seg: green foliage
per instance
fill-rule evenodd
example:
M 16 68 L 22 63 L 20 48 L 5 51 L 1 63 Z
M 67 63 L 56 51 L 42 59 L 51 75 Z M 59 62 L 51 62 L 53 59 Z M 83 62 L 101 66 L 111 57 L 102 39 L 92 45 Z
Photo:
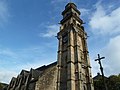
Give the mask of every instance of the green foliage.
M 0 83 L 0 90 L 7 90 L 7 87 L 8 85 L 4 83 Z
M 118 75 L 112 75 L 107 78 L 105 78 L 106 84 L 108 88 L 108 90 L 120 90 L 120 74 Z M 101 77 L 99 78 L 97 78 L 97 81 L 95 78 L 94 82 L 94 86 L 95 90 L 105 90 L 103 82 Z
M 120 90 L 120 78 L 118 74 L 118 76 L 116 75 L 111 75 L 108 79 L 108 88 L 111 90 Z
M 3 86 L 0 82 L 0 90 L 4 89 L 3 88 Z
M 105 90 L 105 87 L 103 83 L 102 77 L 100 77 L 96 80 L 94 80 L 94 89 L 97 90 Z M 105 80 L 106 80 L 106 79 L 105 78 Z

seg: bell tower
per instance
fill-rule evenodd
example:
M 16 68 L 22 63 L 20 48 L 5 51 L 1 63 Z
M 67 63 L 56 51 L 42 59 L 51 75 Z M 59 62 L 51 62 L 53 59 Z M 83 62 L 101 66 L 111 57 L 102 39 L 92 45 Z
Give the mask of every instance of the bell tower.
M 60 31 L 59 31 L 57 36 L 59 41 L 58 52 L 58 67 L 57 84 L 57 90 L 94 90 L 93 85 L 90 62 L 88 52 L 86 40 L 87 38 L 87 34 L 84 30 L 84 27 L 82 26 L 83 22 L 80 18 L 80 12 L 77 8 L 77 6 L 73 3 L 69 3 L 65 6 L 65 10 L 62 12 L 63 18 L 60 22 L 61 26 L 60 27 Z

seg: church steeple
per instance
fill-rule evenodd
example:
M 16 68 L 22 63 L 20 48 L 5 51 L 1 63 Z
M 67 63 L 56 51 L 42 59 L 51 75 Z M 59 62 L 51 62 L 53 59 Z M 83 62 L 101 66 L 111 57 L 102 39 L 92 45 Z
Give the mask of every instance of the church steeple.
M 61 25 L 60 30 L 58 33 L 58 37 L 57 35 L 59 41 L 58 54 L 58 68 L 57 85 L 57 90 L 94 90 L 93 88 L 93 84 L 92 80 L 90 63 L 87 46 L 86 39 L 87 34 L 84 30 L 84 27 L 82 26 L 83 22 L 80 18 L 80 12 L 75 4 L 70 2 L 65 6 L 65 10 L 62 12 L 63 18 L 60 22 Z
M 69 2 L 71 3 L 69 3 L 65 6 L 65 10 L 62 12 L 63 18 L 60 22 L 62 24 L 63 24 L 68 20 L 71 18 L 73 18 L 77 20 L 78 22 L 82 24 L 84 22 L 78 17 L 80 16 L 80 12 L 77 8 L 77 6 L 73 3 Z
M 80 18 L 80 14 L 81 14 L 79 10 L 78 10 L 76 5 L 73 3 L 72 2 L 68 3 L 65 7 L 65 9 L 62 13 L 63 18 L 60 22 L 61 25 L 60 30 L 62 30 L 67 27 L 71 25 L 76 26 L 74 27 L 81 28 L 83 31 L 84 29 L 83 25 L 82 27 L 83 22 Z

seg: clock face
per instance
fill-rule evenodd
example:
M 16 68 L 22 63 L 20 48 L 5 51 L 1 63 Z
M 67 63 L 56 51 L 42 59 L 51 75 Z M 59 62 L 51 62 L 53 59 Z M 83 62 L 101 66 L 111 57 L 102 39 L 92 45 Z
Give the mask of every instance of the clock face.
M 68 40 L 68 36 L 66 35 L 67 36 L 63 36 L 63 41 L 65 44 Z

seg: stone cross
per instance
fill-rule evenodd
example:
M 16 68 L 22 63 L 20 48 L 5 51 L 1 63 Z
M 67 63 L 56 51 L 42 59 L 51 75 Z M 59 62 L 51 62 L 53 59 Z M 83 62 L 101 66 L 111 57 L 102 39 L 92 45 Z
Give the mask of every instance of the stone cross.
M 108 90 L 105 82 L 103 69 L 101 62 L 102 59 L 105 59 L 105 57 L 100 57 L 99 53 L 98 55 L 98 59 L 95 59 L 96 62 L 97 60 L 100 66 L 100 68 L 102 75 L 102 77 L 105 88 L 105 90 Z

